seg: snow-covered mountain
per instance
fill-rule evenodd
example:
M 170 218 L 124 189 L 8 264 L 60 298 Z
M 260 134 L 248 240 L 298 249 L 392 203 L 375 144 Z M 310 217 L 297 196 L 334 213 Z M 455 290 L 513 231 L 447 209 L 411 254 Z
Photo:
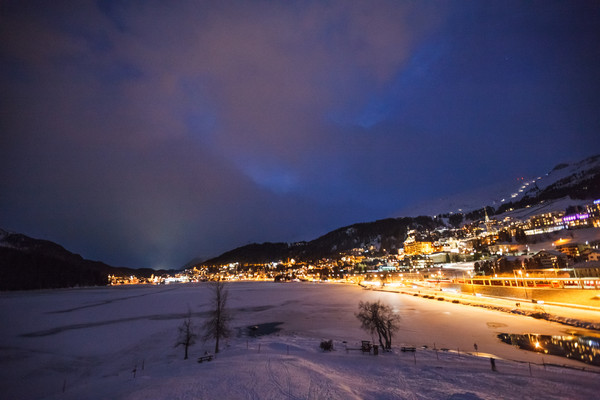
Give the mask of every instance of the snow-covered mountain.
M 527 188 L 523 195 L 528 195 L 532 196 L 541 191 L 565 189 L 570 189 L 578 186 L 583 185 L 582 190 L 589 190 L 590 194 L 598 190 L 598 187 L 587 187 L 587 183 L 600 173 L 600 155 L 596 155 L 575 163 L 569 164 L 564 163 L 556 166 L 544 177 L 539 178 L 537 182 L 532 186 Z
M 518 180 L 511 180 L 479 187 L 475 189 L 447 196 L 426 201 L 403 208 L 396 213 L 399 216 L 410 216 L 427 215 L 432 216 L 441 214 L 467 212 L 487 206 L 498 208 L 503 204 L 522 196 L 521 187 L 526 183 L 530 184 L 538 178 L 536 177 L 523 178 Z M 517 196 L 512 197 L 513 193 Z
M 600 155 L 596 155 L 574 163 L 563 163 L 559 164 L 546 174 L 541 176 L 522 177 L 504 182 L 496 183 L 469 191 L 442 198 L 435 199 L 401 209 L 397 214 L 401 216 L 434 215 L 450 213 L 467 212 L 489 206 L 497 210 L 501 209 L 518 208 L 539 203 L 543 199 L 545 203 L 544 211 L 564 210 L 565 204 L 576 205 L 590 199 L 600 198 Z

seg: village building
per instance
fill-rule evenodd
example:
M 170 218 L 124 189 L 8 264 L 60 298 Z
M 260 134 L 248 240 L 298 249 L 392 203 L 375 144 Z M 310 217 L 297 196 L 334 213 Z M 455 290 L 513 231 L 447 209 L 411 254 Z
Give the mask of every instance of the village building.
M 419 234 L 411 230 L 408 237 L 404 242 L 404 255 L 424 255 L 433 253 L 435 249 L 432 240 L 427 236 Z
M 542 250 L 535 254 L 532 258 L 543 268 L 564 268 L 568 263 L 568 259 L 567 255 L 561 252 L 554 250 Z

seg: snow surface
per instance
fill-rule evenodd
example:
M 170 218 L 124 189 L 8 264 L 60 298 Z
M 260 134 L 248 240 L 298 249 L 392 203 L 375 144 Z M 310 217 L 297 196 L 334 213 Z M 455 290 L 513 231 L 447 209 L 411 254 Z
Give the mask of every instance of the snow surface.
M 196 343 L 190 350 L 190 359 L 183 361 L 183 349 L 174 347 L 178 327 L 189 310 L 197 327 L 209 308 L 210 292 L 206 283 L 159 286 L 132 286 L 0 293 L 1 340 L 0 387 L 3 399 L 225 399 L 492 399 L 502 398 L 595 399 L 600 389 L 599 368 L 557 357 L 527 352 L 502 343 L 496 336 L 500 332 L 513 333 L 565 334 L 573 329 L 556 323 L 484 309 L 399 294 L 364 290 L 355 286 L 335 284 L 282 283 L 231 283 L 229 287 L 234 333 L 214 360 L 199 364 L 194 359 L 213 348 L 213 343 Z M 361 340 L 372 340 L 371 335 L 363 331 L 354 315 L 359 300 L 378 300 L 393 306 L 401 316 L 402 326 L 394 341 L 394 352 L 375 356 L 344 348 L 357 348 Z M 281 321 L 281 331 L 256 338 L 247 336 L 245 327 Z M 333 339 L 335 352 L 321 352 L 318 344 L 324 339 Z M 416 345 L 417 353 L 403 353 L 397 350 L 400 345 Z M 489 355 L 496 357 L 497 372 L 491 371 Z M 464 352 L 473 352 L 474 342 L 478 344 L 479 357 Z M 586 368 L 581 371 L 541 363 Z
M 564 211 L 570 206 L 584 206 L 593 203 L 589 200 L 572 199 L 568 196 L 558 199 L 545 201 L 536 205 L 529 207 L 521 208 L 510 211 L 492 217 L 497 220 L 501 220 L 507 217 L 519 220 L 524 220 L 533 216 L 551 212 Z
M 592 242 L 600 240 L 600 229 L 596 228 L 585 228 L 583 229 L 574 229 L 562 230 L 544 234 L 535 235 L 528 238 L 531 243 L 528 243 L 530 253 L 535 253 L 542 250 L 554 250 L 553 243 L 560 239 L 563 244 L 568 243 L 576 243 L 583 244 L 587 242 Z

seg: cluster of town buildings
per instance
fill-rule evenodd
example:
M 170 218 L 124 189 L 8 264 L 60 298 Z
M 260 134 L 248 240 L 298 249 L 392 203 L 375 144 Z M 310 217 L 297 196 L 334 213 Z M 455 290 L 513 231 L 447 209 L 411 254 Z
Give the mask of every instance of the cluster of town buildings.
M 388 251 L 371 244 L 366 248 L 357 248 L 338 254 L 334 257 L 308 261 L 295 259 L 277 260 L 259 264 L 235 262 L 223 265 L 201 265 L 171 276 L 153 276 L 149 279 L 112 277 L 111 283 L 149 283 L 162 284 L 220 279 L 233 280 L 305 280 L 310 281 L 337 280 L 357 282 L 375 279 L 458 279 L 465 276 L 516 276 L 515 270 L 530 277 L 551 275 L 566 278 L 574 276 L 600 278 L 600 199 L 583 206 L 569 207 L 569 211 L 555 211 L 534 215 L 523 219 L 507 216 L 501 219 L 490 219 L 486 212 L 482 220 L 464 223 L 461 227 L 450 228 L 446 225 L 431 231 L 410 230 L 399 250 Z

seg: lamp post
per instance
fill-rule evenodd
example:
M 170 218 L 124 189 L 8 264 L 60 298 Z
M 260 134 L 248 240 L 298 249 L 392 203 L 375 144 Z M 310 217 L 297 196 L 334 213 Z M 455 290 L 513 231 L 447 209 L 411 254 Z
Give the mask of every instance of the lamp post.
M 575 267 L 571 268 L 573 269 L 574 275 L 576 279 L 579 283 L 579 287 L 583 289 L 583 285 L 581 280 L 582 279 L 578 277 L 577 272 Z
M 469 276 L 472 290 L 473 295 L 475 295 L 474 285 L 473 278 L 471 271 L 468 271 Z
M 522 282 L 524 289 L 526 297 L 526 299 L 528 299 L 527 290 L 525 285 L 525 281 L 524 279 L 522 270 L 519 270 L 519 273 L 522 279 Z

